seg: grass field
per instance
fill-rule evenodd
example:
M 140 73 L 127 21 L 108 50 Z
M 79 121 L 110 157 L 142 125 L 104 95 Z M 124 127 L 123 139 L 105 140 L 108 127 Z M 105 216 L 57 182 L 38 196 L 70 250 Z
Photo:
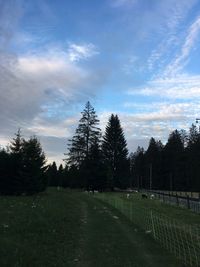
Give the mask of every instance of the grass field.
M 132 202 L 134 206 L 141 208 L 144 208 L 150 210 L 150 209 L 161 214 L 173 219 L 178 220 L 183 223 L 192 226 L 190 225 L 196 226 L 200 226 L 200 215 L 195 213 L 191 210 L 189 210 L 186 208 L 179 207 L 170 205 L 161 201 L 157 199 L 151 199 L 153 200 L 147 199 L 142 199 L 141 194 L 137 194 L 137 193 L 130 194 L 130 198 L 128 200 L 126 196 L 128 194 L 124 193 L 117 193 L 117 198 L 119 198 L 127 202 Z M 116 193 L 109 193 L 109 197 L 116 197 Z
M 146 267 L 150 266 L 155 267 L 180 267 L 183 265 L 152 239 L 152 237 L 136 226 L 116 209 L 86 193 L 63 190 L 50 189 L 36 197 L 0 197 L 0 266 L 13 267 L 17 266 L 22 267 L 64 266 L 91 267 L 127 267 L 132 266 L 137 267 Z M 199 217 L 191 216 L 184 215 L 185 210 L 177 216 L 189 223 L 198 223 Z M 167 212 L 172 211 L 175 207 L 164 207 L 160 204 L 149 202 L 153 207 L 163 212 Z M 148 205 L 143 201 L 136 197 L 136 201 L 141 205 Z M 174 210 L 169 216 L 175 216 Z M 123 194 L 118 197 L 124 198 Z

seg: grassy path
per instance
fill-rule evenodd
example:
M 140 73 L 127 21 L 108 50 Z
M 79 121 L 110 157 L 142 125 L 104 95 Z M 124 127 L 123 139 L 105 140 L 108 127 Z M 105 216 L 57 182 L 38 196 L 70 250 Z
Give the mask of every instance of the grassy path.
M 127 267 L 132 266 L 157 267 L 182 267 L 173 257 L 163 250 L 152 240 L 150 236 L 144 233 L 135 227 L 122 215 L 113 209 L 93 198 L 83 193 L 51 190 L 46 193 L 41 195 L 35 199 L 31 197 L 0 197 L 0 266 L 13 267 L 17 266 L 22 267 L 44 267 L 48 266 L 69 267 Z
M 85 223 L 84 232 L 84 244 L 85 242 L 83 257 L 76 266 L 91 267 L 95 266 L 100 267 L 102 266 L 107 267 L 114 266 L 125 267 L 134 266 L 134 267 L 167 266 L 171 267 L 176 266 L 183 266 L 175 260 L 174 257 L 162 250 L 159 245 L 154 242 L 149 236 L 135 227 L 122 215 L 114 209 L 112 209 L 108 206 L 97 201 L 91 197 L 90 199 L 84 197 L 83 200 L 86 204 L 84 209 L 87 209 L 87 220 Z

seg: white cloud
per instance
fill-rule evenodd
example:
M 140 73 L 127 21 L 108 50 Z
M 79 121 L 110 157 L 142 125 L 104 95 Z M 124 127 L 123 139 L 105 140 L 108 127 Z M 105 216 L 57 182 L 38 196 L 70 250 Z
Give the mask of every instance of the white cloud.
M 163 23 L 160 23 L 160 29 L 159 33 L 161 37 L 161 41 L 158 44 L 153 50 L 148 60 L 148 66 L 149 70 L 153 70 L 163 68 L 169 60 L 176 52 L 180 45 L 183 39 L 182 34 L 180 35 L 182 24 L 182 23 L 189 13 L 192 8 L 194 7 L 197 2 L 196 0 L 189 1 L 185 0 L 175 2 L 172 0 L 167 1 L 162 1 L 157 5 L 159 10 L 162 15 L 162 19 Z
M 188 32 L 188 33 L 182 46 L 180 54 L 178 54 L 175 58 L 166 68 L 164 75 L 168 77 L 169 76 L 173 76 L 180 72 L 186 65 L 188 63 L 190 54 L 196 42 L 200 32 L 200 15 L 192 24 L 189 29 Z
M 121 121 L 122 126 L 124 130 L 128 145 L 129 151 L 135 151 L 138 145 L 142 146 L 146 149 L 151 136 L 164 143 L 168 140 L 169 133 L 176 129 L 189 129 L 192 123 L 195 123 L 195 118 L 198 117 L 199 113 L 200 100 L 197 99 L 193 101 L 179 102 L 171 102 L 171 100 L 163 102 L 161 100 L 160 102 L 146 103 L 131 102 L 131 101 L 124 103 L 124 107 L 128 107 L 128 111 L 122 112 L 117 111 L 113 110 L 107 111 L 100 114 L 100 118 L 103 129 L 105 126 L 111 113 L 117 113 Z
M 68 53 L 58 49 L 54 50 L 50 49 L 42 53 L 36 53 L 20 56 L 16 56 L 9 53 L 3 53 L 0 59 L 0 91 L 1 95 L 0 102 L 0 127 L 1 131 L 0 138 L 0 144 L 5 144 L 7 139 L 12 137 L 19 127 L 21 127 L 25 137 L 36 134 L 45 139 L 45 136 L 49 136 L 61 138 L 67 138 L 72 135 L 74 121 L 70 117 L 74 110 L 77 106 L 84 103 L 96 94 L 95 88 L 99 88 L 104 80 L 103 76 L 99 76 L 98 72 L 84 68 L 80 68 L 79 66 L 68 59 Z
M 99 53 L 96 48 L 94 44 L 88 43 L 90 44 L 84 44 L 80 45 L 76 44 L 71 44 L 69 45 L 68 54 L 69 60 L 72 62 L 77 62 L 81 60 L 82 59 L 86 59 L 90 58 L 95 55 L 99 54 Z
M 196 117 L 196 113 L 198 112 L 200 102 L 196 101 L 198 102 L 192 103 L 172 103 L 168 102 L 142 103 L 143 104 L 129 102 L 124 105 L 129 108 L 129 112 L 121 112 L 114 110 L 107 111 L 101 112 L 99 117 L 101 123 L 101 127 L 104 131 L 111 113 L 118 114 L 122 126 L 124 130 L 125 136 L 127 140 L 129 151 L 135 151 L 138 145 L 143 146 L 146 148 L 151 137 L 161 140 L 164 144 L 167 140 L 170 132 L 171 132 L 175 129 L 187 129 L 194 121 Z M 131 112 L 131 108 L 134 110 Z
M 181 99 L 190 100 L 194 99 L 195 100 L 200 97 L 200 75 L 193 75 L 181 74 L 183 75 L 178 75 L 174 77 L 164 78 L 161 77 L 157 79 L 155 79 L 147 83 L 145 87 L 137 89 L 132 89 L 128 91 L 128 94 L 133 95 L 153 96 L 157 96 L 166 98 L 171 99 Z

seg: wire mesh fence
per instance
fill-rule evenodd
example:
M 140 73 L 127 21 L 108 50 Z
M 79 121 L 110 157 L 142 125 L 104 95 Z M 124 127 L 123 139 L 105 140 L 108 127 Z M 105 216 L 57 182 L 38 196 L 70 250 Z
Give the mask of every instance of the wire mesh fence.
M 147 209 L 138 207 L 131 201 L 115 196 L 104 194 L 98 194 L 97 198 L 105 202 L 114 207 L 127 217 L 136 225 L 150 235 L 158 242 L 164 247 L 172 253 L 183 262 L 185 266 L 200 267 L 200 227 L 196 226 L 190 226 L 185 224 L 152 210 Z
M 166 193 L 158 191 L 145 191 L 148 193 L 152 194 L 161 201 L 171 204 L 190 209 L 195 212 L 200 214 L 200 202 L 198 198 L 192 198 L 188 196 L 190 195 L 185 196 L 175 195 L 169 194 L 171 193 Z

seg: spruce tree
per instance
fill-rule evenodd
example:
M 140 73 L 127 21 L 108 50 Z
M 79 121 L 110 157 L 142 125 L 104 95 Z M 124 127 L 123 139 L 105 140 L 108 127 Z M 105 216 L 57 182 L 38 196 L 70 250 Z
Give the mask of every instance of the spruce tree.
M 23 180 L 23 187 L 24 193 L 28 194 L 32 194 L 43 191 L 46 189 L 47 185 L 47 179 L 45 174 L 44 173 L 47 167 L 45 167 L 46 159 L 40 143 L 36 137 L 34 136 L 35 137 L 31 137 L 28 141 L 24 141 L 23 148 L 23 160 L 22 158 L 23 164 L 22 174 Z
M 0 194 L 6 194 L 4 195 L 12 194 L 14 193 L 13 182 L 13 174 L 11 158 L 10 153 L 4 149 L 1 149 L 0 147 Z
M 13 194 L 19 194 L 23 193 L 23 180 L 22 176 L 23 160 L 23 151 L 24 139 L 22 138 L 21 131 L 19 128 L 17 132 L 15 135 L 16 137 L 12 140 L 10 145 L 9 147 L 10 157 L 10 161 L 11 175 L 9 184 L 10 188 L 10 193 Z
M 188 143 L 186 151 L 187 167 L 187 189 L 189 190 L 196 191 L 200 191 L 200 181 L 199 177 L 200 169 L 200 130 L 198 126 L 192 125 L 189 130 Z
M 161 168 L 162 154 L 162 150 L 163 146 L 161 142 L 162 141 L 157 141 L 153 138 L 151 138 L 149 142 L 149 145 L 147 150 L 145 154 L 146 172 L 146 188 L 151 189 L 159 189 L 162 183 L 160 179 L 161 177 L 160 173 L 161 171 L 160 166 Z
M 143 147 L 138 146 L 138 147 L 135 153 L 131 153 L 130 158 L 130 167 L 132 178 L 132 182 L 133 186 L 138 188 L 138 190 L 143 189 L 145 186 L 145 152 Z
M 58 169 L 58 186 L 63 187 L 64 173 L 64 169 L 62 164 L 61 163 Z
M 97 139 L 91 147 L 90 146 L 89 154 L 87 162 L 87 177 L 88 175 L 87 184 L 87 188 L 91 190 L 97 190 L 102 191 L 105 189 L 106 185 L 106 174 L 105 169 L 102 158 L 102 154 L 99 141 Z
M 127 144 L 125 138 L 123 130 L 120 124 L 120 121 L 117 115 L 112 114 L 110 118 L 106 127 L 104 137 L 103 135 L 102 150 L 104 161 L 107 167 L 108 179 L 108 186 L 112 188 L 113 190 L 113 187 L 124 187 L 128 186 L 129 167 L 129 163 L 127 158 L 128 154 Z
M 164 148 L 163 152 L 164 160 L 164 165 L 163 163 L 164 170 L 162 170 L 166 173 L 165 182 L 165 189 L 170 190 L 184 190 L 186 181 L 185 172 L 185 159 L 184 142 L 184 138 L 181 131 L 176 130 L 171 133 L 170 134 L 167 142 Z
M 82 116 L 80 120 L 79 119 L 79 124 L 76 130 L 75 134 L 71 140 L 69 140 L 69 149 L 68 158 L 67 160 L 69 165 L 74 165 L 78 167 L 79 168 L 84 161 L 88 159 L 89 151 L 92 145 L 95 143 L 97 139 L 100 140 L 101 135 L 101 131 L 99 127 L 98 128 L 99 122 L 96 113 L 89 101 L 88 101 L 85 106 L 85 107 L 82 113 L 81 111 Z

